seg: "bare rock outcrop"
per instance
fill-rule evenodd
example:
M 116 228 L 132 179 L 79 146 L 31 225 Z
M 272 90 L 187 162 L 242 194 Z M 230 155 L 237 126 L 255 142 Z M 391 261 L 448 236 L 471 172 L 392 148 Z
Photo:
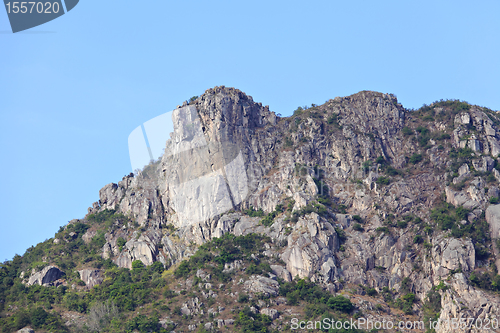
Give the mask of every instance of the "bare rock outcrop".
M 451 281 L 450 288 L 444 292 L 442 299 L 442 308 L 439 319 L 443 322 L 449 321 L 449 325 L 444 324 L 435 332 L 442 333 L 449 333 L 454 332 L 467 333 L 472 331 L 466 328 L 460 327 L 457 328 L 452 325 L 452 319 L 458 321 L 462 318 L 466 321 L 472 319 L 475 325 L 481 322 L 482 324 L 490 322 L 489 326 L 491 330 L 491 319 L 496 318 L 500 310 L 500 298 L 472 287 L 467 283 L 467 279 L 464 274 L 460 273 L 454 275 Z
M 84 269 L 78 271 L 80 278 L 86 285 L 89 289 L 97 285 L 100 285 L 104 279 L 101 270 L 95 269 Z
M 434 242 L 431 254 L 433 259 L 432 264 L 433 275 L 443 278 L 447 277 L 450 272 L 459 270 L 464 272 L 469 272 L 475 268 L 475 251 L 474 246 L 470 240 L 466 240 L 453 238 L 437 238 Z
M 46 286 L 50 286 L 54 284 L 54 282 L 58 280 L 64 276 L 64 272 L 63 272 L 58 268 L 54 266 L 47 266 L 38 272 L 33 272 L 29 278 L 26 284 L 29 286 L 36 284 Z
M 488 223 L 490 227 L 491 237 L 494 241 L 494 242 L 500 239 L 500 205 L 490 205 L 486 210 L 485 216 Z M 493 247 L 494 254 L 496 258 L 496 266 L 498 271 L 500 271 L 500 263 L 499 248 L 496 246 Z
M 28 327 L 24 327 L 26 328 L 23 328 L 17 331 L 17 333 L 34 333 L 36 332 L 32 329 Z
M 109 208 L 130 216 L 141 225 L 141 233 L 120 225 L 107 235 L 102 257 L 113 259 L 117 266 L 131 268 L 133 260 L 140 260 L 147 266 L 158 260 L 168 267 L 193 254 L 197 245 L 229 233 L 239 236 L 257 232 L 269 236 L 271 242 L 262 254 L 277 261 L 271 267 L 275 275 L 287 281 L 296 276 L 326 285 L 329 290 L 339 290 L 343 284 L 365 285 L 380 291 L 385 287 L 398 291 L 404 285 L 421 300 L 441 280 L 452 279 L 454 291 L 443 292 L 443 319 L 460 314 L 459 299 L 472 306 L 485 308 L 477 302 L 488 294 L 470 285 L 467 278 L 473 270 L 483 268 L 487 263 L 476 258 L 476 243 L 465 235 L 459 239 L 452 237 L 449 230 L 440 230 L 428 212 L 443 201 L 468 210 L 457 228 L 467 227 L 481 219 L 485 210 L 493 241 L 500 237 L 500 205 L 490 205 L 490 199 L 498 196 L 500 140 L 499 123 L 491 112 L 481 107 L 461 105 L 460 111 L 444 110 L 445 106 L 430 105 L 427 116 L 404 109 L 394 95 L 367 91 L 327 101 L 324 105 L 311 107 L 288 118 L 281 118 L 237 89 L 216 86 L 189 104 L 178 108 L 170 114 L 174 127 L 161 159 L 133 175 L 126 176 L 119 182 L 106 185 L 99 193 L 100 200 L 88 211 L 96 213 Z M 244 285 L 249 292 L 277 293 L 277 283 L 271 278 L 253 275 Z M 261 215 L 278 212 L 271 224 L 261 222 L 263 216 L 243 213 L 250 208 L 262 211 Z M 191 300 L 183 307 L 183 314 L 200 313 L 199 301 Z M 226 263 L 225 272 L 238 271 L 242 262 Z M 490 244 L 483 245 L 492 249 L 500 271 L 499 250 Z M 419 222 L 401 223 L 405 216 L 418 217 Z M 116 242 L 120 237 L 128 241 L 120 248 Z M 83 238 L 88 243 L 93 236 L 90 231 Z M 204 292 L 205 297 L 213 297 L 214 293 Z
M 261 293 L 265 295 L 272 296 L 278 295 L 279 285 L 277 281 L 270 278 L 258 275 L 251 275 L 249 279 L 244 282 L 244 286 L 247 291 L 253 293 Z
M 314 271 L 319 271 L 323 282 L 329 282 L 334 280 L 339 274 L 334 253 L 339 247 L 339 243 L 336 231 L 330 223 L 325 223 L 317 213 L 311 213 L 310 215 L 300 218 L 294 230 L 288 237 L 288 246 L 281 256 L 288 266 L 286 268 L 293 277 L 297 275 L 301 278 L 308 277 L 312 277 Z

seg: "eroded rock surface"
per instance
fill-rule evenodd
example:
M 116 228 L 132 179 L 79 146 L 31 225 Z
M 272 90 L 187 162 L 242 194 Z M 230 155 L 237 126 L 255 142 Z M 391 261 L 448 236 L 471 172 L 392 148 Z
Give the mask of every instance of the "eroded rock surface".
M 54 266 L 47 266 L 38 272 L 33 272 L 29 278 L 26 284 L 29 286 L 36 284 L 40 285 L 49 286 L 54 284 L 54 282 L 58 280 L 64 276 L 64 272 L 63 272 L 58 268 Z

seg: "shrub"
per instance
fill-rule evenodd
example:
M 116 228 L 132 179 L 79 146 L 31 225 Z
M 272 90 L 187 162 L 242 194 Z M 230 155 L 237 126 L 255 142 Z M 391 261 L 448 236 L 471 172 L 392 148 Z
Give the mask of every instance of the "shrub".
M 346 241 L 347 240 L 347 236 L 344 230 L 336 227 L 335 230 L 339 239 L 340 243 L 342 243 Z
M 412 307 L 415 300 L 415 294 L 411 293 L 408 293 L 396 300 L 396 306 L 405 312 L 405 314 L 409 314 L 408 315 L 413 313 Z
M 363 223 L 363 221 L 362 217 L 358 215 L 354 215 L 353 217 L 352 215 L 352 219 L 355 221 L 360 222 L 358 223 Z
M 390 179 L 387 177 L 382 176 L 377 178 L 376 183 L 379 185 L 386 185 L 390 184 Z
M 375 229 L 377 230 L 375 230 L 378 234 L 383 233 L 389 235 L 390 235 L 390 231 L 389 228 L 384 226 L 385 227 L 379 227 Z
M 43 308 L 39 307 L 38 306 L 31 314 L 31 322 L 35 328 L 40 328 L 44 325 L 46 320 L 48 316 L 48 314 Z
M 304 111 L 304 107 L 303 109 L 300 105 L 295 111 L 294 109 L 293 116 L 298 116 Z
M 400 174 L 400 172 L 396 169 L 389 165 L 385 168 L 385 173 L 391 176 L 396 176 Z
M 489 202 L 492 204 L 498 204 L 499 200 L 499 198 L 497 197 L 490 197 Z
M 397 227 L 400 228 L 406 228 L 408 226 L 408 222 L 404 221 L 398 221 L 397 223 Z
M 120 253 L 121 252 L 124 245 L 126 244 L 126 240 L 124 238 L 120 237 L 117 240 L 117 244 L 119 248 Z
M 408 136 L 413 134 L 413 131 L 408 127 L 403 127 L 402 132 L 405 136 Z
M 249 301 L 249 296 L 245 294 L 241 293 L 240 293 L 238 297 L 238 300 L 236 300 L 240 303 L 245 303 Z
M 244 213 L 251 217 L 263 217 L 265 214 L 262 209 L 256 210 L 251 206 L 250 207 L 250 208 L 246 210 L 244 210 Z
M 363 170 L 365 173 L 368 172 L 372 164 L 372 161 L 370 160 L 363 162 L 362 166 L 363 168 Z
M 164 333 L 168 332 L 166 329 L 160 326 L 158 317 L 147 317 L 141 314 L 134 318 L 128 321 L 126 325 L 126 331 L 129 332 L 137 331 L 142 333 L 153 332 Z
M 423 243 L 424 240 L 422 236 L 420 235 L 416 235 L 413 240 L 414 244 L 418 244 Z
M 342 296 L 333 296 L 335 297 L 330 297 L 327 302 L 327 305 L 332 309 L 343 312 L 348 313 L 354 308 L 354 307 L 350 300 Z
M 132 262 L 132 269 L 135 270 L 139 270 L 144 268 L 144 265 L 141 260 L 136 260 Z
M 361 232 L 362 231 L 364 231 L 363 227 L 358 223 L 355 223 L 353 226 L 353 230 Z
M 409 162 L 414 165 L 422 161 L 423 157 L 422 154 L 418 154 L 417 153 L 413 154 L 409 159 Z

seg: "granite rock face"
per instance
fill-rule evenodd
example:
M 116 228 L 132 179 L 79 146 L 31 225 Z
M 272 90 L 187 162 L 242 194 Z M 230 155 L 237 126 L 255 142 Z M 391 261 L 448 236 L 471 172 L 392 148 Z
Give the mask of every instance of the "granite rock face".
M 26 284 L 29 286 L 36 284 L 46 286 L 50 286 L 54 284 L 54 282 L 58 280 L 64 276 L 64 273 L 58 268 L 54 266 L 47 266 L 38 272 L 33 272 L 29 278 Z
M 28 327 L 24 327 L 26 328 L 23 328 L 17 331 L 17 333 L 34 333 L 36 332 L 32 329 Z
M 436 205 L 446 202 L 466 209 L 467 214 L 459 224 L 464 227 L 477 223 L 485 216 L 490 226 L 490 239 L 500 238 L 500 205 L 490 205 L 491 197 L 499 197 L 500 172 L 497 167 L 500 150 L 499 123 L 492 112 L 473 105 L 453 113 L 436 104 L 428 106 L 431 115 L 424 119 L 416 113 L 405 109 L 393 95 L 367 91 L 330 100 L 323 105 L 297 111 L 293 117 L 281 118 L 237 89 L 221 87 L 211 89 L 191 103 L 173 111 L 171 115 L 174 127 L 162 158 L 134 175 L 125 176 L 120 182 L 106 185 L 99 193 L 100 200 L 89 207 L 89 214 L 112 208 L 131 217 L 139 224 L 140 231 L 121 225 L 106 234 L 102 256 L 113 260 L 118 266 L 131 268 L 133 260 L 141 260 L 146 266 L 158 261 L 169 267 L 192 255 L 200 244 L 228 233 L 238 236 L 256 232 L 269 236 L 274 244 L 264 252 L 266 256 L 279 258 L 282 263 L 271 267 L 274 274 L 288 282 L 296 276 L 323 284 L 330 290 L 337 290 L 348 284 L 368 286 L 380 291 L 385 287 L 398 290 L 409 280 L 412 291 L 420 301 L 441 281 L 450 279 L 453 289 L 442 293 L 442 319 L 466 312 L 455 304 L 459 301 L 484 310 L 472 314 L 478 316 L 495 311 L 496 298 L 472 286 L 468 279 L 472 271 L 489 266 L 488 260 L 477 260 L 477 248 L 481 246 L 493 253 L 491 259 L 500 267 L 498 251 L 490 240 L 478 245 L 465 236 L 457 239 L 433 223 L 429 213 Z M 252 276 L 244 285 L 251 292 L 275 293 L 277 282 L 271 278 Z M 260 223 L 262 217 L 251 217 L 243 212 L 250 208 L 269 214 L 280 206 L 287 214 L 277 214 L 271 226 Z M 198 312 L 200 300 L 189 300 L 182 309 L 184 314 Z M 226 264 L 226 272 L 239 269 L 238 262 Z M 407 215 L 413 218 L 406 226 L 401 220 Z M 83 238 L 87 243 L 95 236 L 89 232 Z M 119 237 L 127 240 L 123 247 L 118 246 Z M 460 160 L 461 153 L 469 157 L 468 161 Z M 327 212 L 317 209 L 323 204 Z
M 86 285 L 89 289 L 97 285 L 100 285 L 104 279 L 101 271 L 97 269 L 84 269 L 78 271 L 80 278 Z
M 245 289 L 249 292 L 254 293 L 261 293 L 267 296 L 274 296 L 278 295 L 279 285 L 277 281 L 270 278 L 258 275 L 252 275 L 244 284 Z

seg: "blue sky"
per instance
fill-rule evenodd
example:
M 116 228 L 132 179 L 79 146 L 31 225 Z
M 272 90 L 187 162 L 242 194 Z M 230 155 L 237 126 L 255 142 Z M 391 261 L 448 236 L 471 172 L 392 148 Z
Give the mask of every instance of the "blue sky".
M 500 2 L 496 1 L 309 1 L 163 1 L 159 0 L 131 1 L 98 1 L 82 0 L 71 12 L 51 22 L 24 32 L 11 34 L 6 11 L 0 10 L 0 117 L 1 178 L 0 207 L 1 211 L 0 260 L 12 258 L 15 253 L 23 254 L 28 247 L 53 236 L 60 226 L 75 218 L 82 218 L 91 204 L 98 199 L 98 190 L 108 183 L 118 181 L 131 170 L 127 144 L 128 136 L 133 129 L 150 119 L 171 110 L 183 101 L 216 85 L 235 86 L 282 115 L 290 115 L 298 105 L 322 104 L 328 99 L 367 90 L 395 93 L 406 108 L 415 108 L 439 99 L 454 98 L 500 110 Z

